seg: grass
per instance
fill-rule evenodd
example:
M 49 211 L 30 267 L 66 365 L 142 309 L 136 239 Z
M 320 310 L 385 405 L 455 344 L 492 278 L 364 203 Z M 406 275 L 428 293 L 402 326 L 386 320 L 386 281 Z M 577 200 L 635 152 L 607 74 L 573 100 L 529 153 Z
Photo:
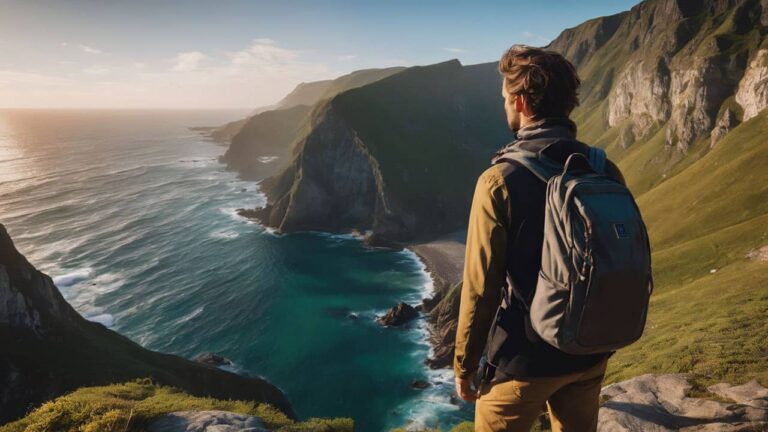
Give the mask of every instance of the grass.
M 165 414 L 177 411 L 196 410 L 221 410 L 257 416 L 269 430 L 284 432 L 295 431 L 310 431 L 344 432 L 353 430 L 353 423 L 351 419 L 311 419 L 305 422 L 295 422 L 280 411 L 270 405 L 246 401 L 224 400 L 192 396 L 176 388 L 157 385 L 147 378 L 124 383 L 94 387 L 85 387 L 46 403 L 22 419 L 0 427 L 0 432 L 41 432 L 46 431 L 69 432 L 142 432 L 154 420 Z
M 763 138 L 768 122 L 768 111 L 733 130 L 713 149 L 670 178 L 639 197 L 638 201 L 649 229 L 653 245 L 654 276 L 656 289 L 652 298 L 646 332 L 639 342 L 618 352 L 609 364 L 606 382 L 616 382 L 649 372 L 662 373 L 684 372 L 692 374 L 694 381 L 703 385 L 718 382 L 742 383 L 755 378 L 764 385 L 768 385 L 768 349 L 764 343 L 768 331 L 768 263 L 750 260 L 746 256 L 748 251 L 768 244 L 768 172 L 764 168 L 768 162 L 768 149 Z

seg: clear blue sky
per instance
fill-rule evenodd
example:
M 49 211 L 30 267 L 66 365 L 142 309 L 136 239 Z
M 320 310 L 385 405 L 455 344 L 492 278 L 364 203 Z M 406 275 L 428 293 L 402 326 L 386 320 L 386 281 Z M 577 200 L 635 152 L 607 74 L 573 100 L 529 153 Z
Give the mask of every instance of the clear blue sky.
M 546 44 L 564 29 L 594 17 L 613 14 L 631 8 L 636 0 L 468 1 L 406 0 L 350 1 L 148 1 L 70 1 L 0 0 L 0 106 L 145 107 L 252 107 L 274 102 L 299 82 L 328 78 L 360 68 L 427 64 L 458 57 L 465 64 L 493 61 L 512 43 Z

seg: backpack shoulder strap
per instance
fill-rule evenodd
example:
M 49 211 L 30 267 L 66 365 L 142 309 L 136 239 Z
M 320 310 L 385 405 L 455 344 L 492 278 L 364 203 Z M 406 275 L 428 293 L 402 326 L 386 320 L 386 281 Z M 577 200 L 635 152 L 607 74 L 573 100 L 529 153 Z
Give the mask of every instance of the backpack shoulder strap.
M 604 150 L 600 148 L 590 146 L 588 157 L 589 162 L 592 167 L 597 173 L 601 174 L 605 173 L 606 158 L 606 154 Z
M 560 173 L 562 167 L 544 156 L 537 153 L 526 150 L 513 146 L 511 146 L 498 153 L 492 160 L 492 164 L 504 162 L 516 162 L 524 167 L 545 183 L 552 177 Z

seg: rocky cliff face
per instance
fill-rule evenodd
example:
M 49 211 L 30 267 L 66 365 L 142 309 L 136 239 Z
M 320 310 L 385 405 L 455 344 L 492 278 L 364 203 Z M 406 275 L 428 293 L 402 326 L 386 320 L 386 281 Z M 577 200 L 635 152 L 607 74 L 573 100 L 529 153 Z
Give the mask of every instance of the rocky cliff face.
M 372 230 L 372 241 L 381 243 L 402 242 L 455 229 L 464 224 L 475 179 L 488 164 L 493 153 L 510 139 L 498 95 L 500 80 L 493 63 L 466 67 L 455 61 L 424 67 L 415 67 L 368 85 L 342 93 L 315 109 L 307 133 L 298 143 L 292 164 L 280 174 L 264 181 L 262 185 L 269 198 L 269 205 L 259 215 L 262 221 L 283 231 L 315 229 L 337 231 L 352 229 Z
M 749 66 L 743 76 L 739 83 L 738 90 L 735 96 L 735 100 L 743 108 L 743 121 L 749 120 L 755 116 L 768 105 L 768 49 L 762 48 L 757 53 L 750 62 Z M 768 14 L 768 3 L 763 13 Z
M 380 175 L 377 170 L 377 165 L 360 139 L 336 111 L 331 103 L 318 108 L 314 115 L 316 119 L 309 134 L 304 138 L 290 167 L 277 178 L 267 180 L 262 187 L 270 198 L 270 203 L 259 216 L 262 221 L 283 231 L 307 230 L 320 228 L 333 231 L 356 228 L 369 229 L 377 223 L 378 209 L 386 209 L 386 203 L 380 191 Z
M 230 145 L 225 153 L 220 159 L 229 169 L 239 172 L 243 178 L 252 179 L 261 179 L 273 175 L 289 163 L 294 143 L 300 135 L 307 120 L 312 107 L 305 105 L 300 105 L 289 108 L 270 110 L 257 114 L 245 121 L 231 139 Z
M 85 320 L 66 302 L 48 276 L 36 270 L 15 248 L 4 226 L 0 225 L 0 424 L 17 418 L 41 403 L 82 386 L 104 384 L 144 377 L 149 377 L 157 382 L 180 388 L 196 395 L 267 402 L 292 416 L 292 409 L 281 391 L 262 379 L 244 377 L 170 355 L 149 351 L 99 324 Z
M 581 98 L 585 103 L 582 111 L 601 110 L 600 126 L 592 129 L 587 137 L 596 142 L 603 133 L 615 127 L 624 128 L 618 144 L 623 148 L 648 139 L 660 128 L 666 126 L 665 145 L 684 154 L 699 140 L 708 138 L 711 133 L 722 134 L 723 128 L 717 125 L 722 108 L 738 90 L 744 94 L 737 102 L 753 115 L 766 106 L 765 99 L 750 95 L 763 92 L 767 85 L 760 75 L 761 55 L 759 49 L 765 45 L 765 2 L 729 0 L 686 1 L 681 0 L 648 0 L 637 5 L 629 12 L 588 22 L 563 32 L 549 47 L 562 52 L 576 64 L 585 83 Z M 598 35 L 594 28 L 608 29 Z M 745 73 L 748 65 L 753 72 Z

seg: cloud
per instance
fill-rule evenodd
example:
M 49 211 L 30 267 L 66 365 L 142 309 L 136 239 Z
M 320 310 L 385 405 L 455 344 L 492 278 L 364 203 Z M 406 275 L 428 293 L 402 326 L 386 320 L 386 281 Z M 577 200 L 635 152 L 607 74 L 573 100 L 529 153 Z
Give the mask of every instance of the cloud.
M 347 55 L 340 55 L 336 56 L 336 59 L 340 61 L 349 61 L 354 59 L 357 58 L 357 55 L 349 54 Z
M 101 54 L 104 52 L 102 51 L 97 49 L 86 45 L 81 44 L 78 46 L 80 50 L 86 53 L 91 54 Z
M 0 107 L 74 107 L 93 108 L 104 107 L 127 108 L 211 108 L 256 107 L 275 103 L 301 82 L 325 79 L 340 75 L 321 62 L 310 60 L 309 51 L 285 47 L 271 39 L 261 38 L 253 40 L 241 48 L 228 51 L 191 51 L 169 56 L 166 62 L 153 63 L 142 59 L 126 59 L 110 61 L 113 57 L 105 56 L 104 61 L 88 67 L 68 69 L 66 73 L 50 71 L 43 73 L 12 70 L 10 66 L 0 69 Z
M 541 35 L 528 31 L 524 31 L 522 34 L 522 38 L 524 42 L 530 44 L 538 46 L 544 46 L 550 43 L 551 39 Z
M 269 66 L 288 63 L 297 59 L 299 52 L 277 46 L 275 41 L 264 38 L 260 38 L 252 41 L 250 45 L 244 49 L 229 54 L 232 65 L 239 66 Z
M 454 53 L 462 53 L 466 52 L 466 50 L 461 48 L 449 47 L 444 47 L 443 50 Z
M 171 70 L 184 72 L 197 70 L 202 62 L 208 58 L 206 55 L 198 51 L 194 51 L 188 52 L 179 53 L 175 58 L 176 65 Z

